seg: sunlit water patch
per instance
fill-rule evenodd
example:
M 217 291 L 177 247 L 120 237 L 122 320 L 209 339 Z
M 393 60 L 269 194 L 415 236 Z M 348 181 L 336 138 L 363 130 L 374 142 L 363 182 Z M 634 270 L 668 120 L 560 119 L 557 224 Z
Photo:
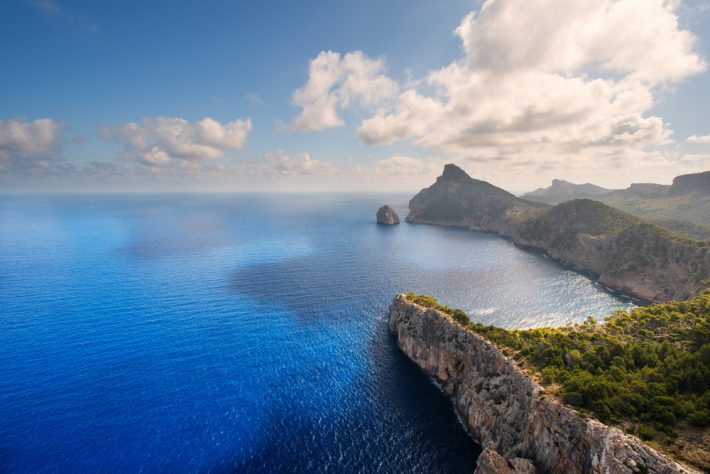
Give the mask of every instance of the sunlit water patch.
M 408 196 L 366 196 L 129 195 L 123 196 L 6 196 L 0 198 L 0 452 L 0 471 L 23 472 L 91 471 L 148 472 L 472 472 L 479 449 L 466 434 L 445 396 L 398 350 L 386 327 L 386 310 L 395 292 L 407 291 L 432 294 L 445 303 L 469 311 L 473 320 L 511 327 L 527 327 L 580 321 L 590 315 L 600 317 L 632 304 L 603 291 L 586 278 L 496 236 L 430 226 L 403 225 L 390 227 L 374 225 L 374 212 L 382 203 L 390 203 L 404 218 Z

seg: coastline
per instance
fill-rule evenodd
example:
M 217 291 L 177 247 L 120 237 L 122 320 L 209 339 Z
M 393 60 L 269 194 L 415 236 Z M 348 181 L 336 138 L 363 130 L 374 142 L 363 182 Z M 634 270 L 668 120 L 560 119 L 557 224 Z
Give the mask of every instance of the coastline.
M 545 389 L 487 339 L 456 324 L 450 316 L 432 308 L 426 308 L 406 299 L 404 295 L 397 295 L 389 308 L 389 328 L 401 350 L 428 375 L 436 380 L 453 401 L 455 409 L 473 438 L 479 440 L 485 455 L 479 474 L 483 472 L 490 459 L 503 459 L 513 472 L 530 472 L 530 466 L 539 472 L 597 473 L 608 472 L 630 473 L 639 472 L 669 473 L 693 473 L 698 472 L 676 462 L 619 429 L 589 418 L 547 394 Z
M 577 267 L 571 263 L 553 256 L 549 255 L 545 249 L 520 243 L 515 240 L 511 235 L 505 234 L 495 230 L 481 230 L 464 225 L 453 223 L 446 223 L 422 220 L 412 220 L 407 217 L 404 221 L 408 224 L 417 225 L 425 225 L 458 229 L 463 231 L 489 234 L 510 242 L 518 249 L 539 255 L 558 264 L 564 268 L 575 272 L 590 280 L 594 285 L 599 287 L 609 294 L 619 298 L 627 299 L 640 306 L 643 306 L 658 302 L 632 293 L 631 291 L 615 288 L 613 284 L 600 281 L 598 274 L 582 268 Z

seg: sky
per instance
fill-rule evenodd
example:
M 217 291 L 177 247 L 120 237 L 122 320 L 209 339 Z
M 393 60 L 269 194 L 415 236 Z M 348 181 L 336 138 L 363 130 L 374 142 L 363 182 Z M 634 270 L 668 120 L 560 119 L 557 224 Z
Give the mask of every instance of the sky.
M 710 0 L 461 0 L 261 1 L 257 2 L 5 0 L 0 6 L 0 191 L 313 191 L 415 191 L 432 183 L 445 163 L 456 163 L 475 177 L 519 193 L 547 185 L 555 178 L 619 188 L 638 182 L 670 183 L 676 175 L 710 170 Z

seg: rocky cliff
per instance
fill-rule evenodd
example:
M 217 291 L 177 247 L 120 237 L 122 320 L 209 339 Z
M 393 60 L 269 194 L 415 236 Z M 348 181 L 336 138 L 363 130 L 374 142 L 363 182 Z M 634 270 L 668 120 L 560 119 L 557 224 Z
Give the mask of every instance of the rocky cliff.
M 446 165 L 444 172 L 431 187 L 423 190 L 410 200 L 408 222 L 454 226 L 473 230 L 495 232 L 512 240 L 519 245 L 535 249 L 579 271 L 590 274 L 609 287 L 632 296 L 651 301 L 663 301 L 688 298 L 702 293 L 710 281 L 710 245 L 676 235 L 661 227 L 599 202 L 585 199 L 574 200 L 552 207 L 524 200 L 486 182 L 474 179 L 454 165 Z
M 682 175 L 675 178 L 668 192 L 672 195 L 679 195 L 691 193 L 697 193 L 705 195 L 710 194 L 710 171 L 709 171 L 699 173 Z
M 619 430 L 587 418 L 545 394 L 545 390 L 518 368 L 516 364 L 488 341 L 458 325 L 445 313 L 420 306 L 398 294 L 389 308 L 389 327 L 402 351 L 429 375 L 435 378 L 452 398 L 457 411 L 473 436 L 479 440 L 484 449 L 477 470 L 478 474 L 492 472 L 629 473 L 683 473 L 694 472 L 676 463 Z

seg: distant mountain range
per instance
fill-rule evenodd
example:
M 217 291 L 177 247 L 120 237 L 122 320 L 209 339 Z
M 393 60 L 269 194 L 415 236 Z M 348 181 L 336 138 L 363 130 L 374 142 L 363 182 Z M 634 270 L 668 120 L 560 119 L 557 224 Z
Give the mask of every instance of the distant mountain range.
M 613 190 L 600 187 L 590 183 L 577 184 L 562 180 L 556 178 L 548 188 L 541 188 L 521 196 L 524 199 L 555 205 L 567 201 L 575 199 L 594 198 L 613 191 Z
M 651 220 L 677 232 L 681 232 L 702 240 L 710 240 L 710 171 L 699 173 L 682 175 L 675 178 L 671 186 L 647 183 L 632 184 L 629 188 L 620 190 L 609 190 L 589 183 L 576 184 L 561 180 L 553 180 L 552 185 L 520 196 L 524 199 L 547 204 L 558 204 L 575 199 L 585 198 L 597 200 L 640 217 Z
M 647 300 L 658 301 L 681 299 L 700 294 L 710 285 L 710 243 L 698 241 L 672 232 L 667 229 L 600 202 L 588 199 L 576 199 L 554 206 L 519 198 L 510 193 L 487 182 L 472 178 L 457 166 L 449 164 L 433 185 L 421 191 L 410 200 L 408 222 L 460 227 L 480 231 L 495 232 L 512 240 L 518 245 L 542 251 L 550 257 L 583 272 L 594 275 L 603 284 L 618 291 Z M 693 178 L 680 180 L 675 190 L 693 194 L 698 185 L 702 187 L 704 181 Z

